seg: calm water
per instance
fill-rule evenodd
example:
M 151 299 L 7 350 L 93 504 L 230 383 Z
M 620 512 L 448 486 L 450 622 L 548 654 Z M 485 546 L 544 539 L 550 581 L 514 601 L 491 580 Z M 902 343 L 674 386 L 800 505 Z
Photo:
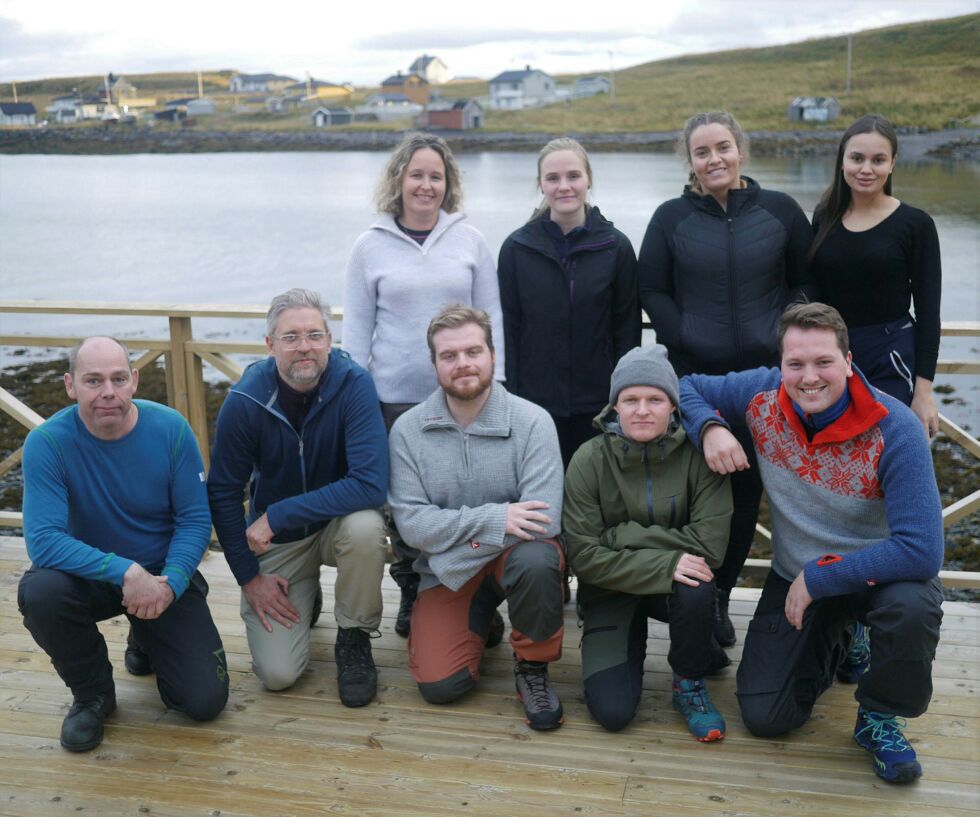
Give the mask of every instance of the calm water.
M 98 156 L 0 156 L 0 276 L 2 297 L 210 303 L 264 303 L 291 285 L 318 289 L 332 303 L 342 302 L 343 272 L 351 244 L 372 220 L 371 190 L 387 155 L 358 152 L 324 153 Z M 944 269 L 943 319 L 978 320 L 979 164 L 947 162 L 900 166 L 896 174 L 896 195 L 933 215 L 939 229 Z M 687 175 L 676 158 L 665 154 L 593 154 L 595 202 L 639 248 L 649 216 L 660 203 L 679 194 Z M 461 156 L 469 221 L 483 232 L 495 253 L 505 237 L 525 220 L 536 203 L 533 154 L 485 153 Z M 824 159 L 756 159 L 745 170 L 764 186 L 788 192 L 810 214 L 830 175 L 831 161 Z M 3 330 L 40 334 L 106 331 L 127 335 L 164 335 L 165 321 L 113 318 L 109 327 L 90 317 L 0 316 Z M 263 331 L 259 322 L 213 321 L 194 325 L 198 335 L 260 338 Z M 980 343 L 944 341 L 943 357 L 963 357 Z M 950 380 L 976 406 L 977 378 Z M 1 349 L 0 367 L 13 362 L 9 349 Z

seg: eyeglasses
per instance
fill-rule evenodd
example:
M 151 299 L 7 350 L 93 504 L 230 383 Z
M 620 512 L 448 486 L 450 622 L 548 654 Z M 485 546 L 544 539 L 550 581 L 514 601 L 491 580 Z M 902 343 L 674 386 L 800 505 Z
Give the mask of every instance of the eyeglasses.
M 288 350 L 296 350 L 300 345 L 304 339 L 310 348 L 316 349 L 326 347 L 329 340 L 329 333 L 324 331 L 314 331 L 306 333 L 288 333 L 281 335 L 272 335 L 271 337 L 280 343 L 283 349 Z

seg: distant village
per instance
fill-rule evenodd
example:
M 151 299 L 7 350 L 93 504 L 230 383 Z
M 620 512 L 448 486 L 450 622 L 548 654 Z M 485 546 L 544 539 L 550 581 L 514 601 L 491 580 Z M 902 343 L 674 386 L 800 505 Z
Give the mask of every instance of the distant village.
M 444 130 L 466 130 L 483 126 L 485 109 L 515 110 L 610 92 L 611 80 L 604 76 L 580 77 L 569 86 L 560 86 L 551 75 L 527 65 L 524 69 L 504 71 L 489 81 L 487 96 L 462 98 L 451 95 L 452 75 L 441 58 L 425 54 L 414 60 L 405 72 L 400 70 L 381 81 L 377 92 L 368 94 L 361 104 L 351 105 L 354 87 L 306 76 L 305 80 L 273 73 L 233 74 L 227 92 L 222 94 L 233 113 L 304 114 L 312 127 L 332 127 L 359 122 L 388 122 L 407 119 L 416 127 Z M 141 92 L 131 81 L 109 73 L 93 94 L 75 92 L 55 97 L 45 109 L 47 117 L 40 117 L 32 102 L 0 102 L 0 125 L 36 125 L 41 118 L 54 125 L 96 120 L 107 122 L 165 121 L 176 122 L 214 115 L 220 106 L 214 97 L 206 95 L 199 74 L 197 95 L 163 100 Z

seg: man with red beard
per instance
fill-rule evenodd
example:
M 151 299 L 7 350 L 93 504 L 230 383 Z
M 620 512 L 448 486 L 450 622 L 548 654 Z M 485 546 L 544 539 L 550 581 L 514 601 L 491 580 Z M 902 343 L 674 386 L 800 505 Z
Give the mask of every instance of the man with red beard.
M 290 687 L 306 668 L 310 657 L 310 628 L 319 614 L 319 570 L 322 563 L 337 567 L 334 610 L 338 627 L 335 648 L 339 697 L 346 707 L 365 706 L 375 697 L 378 679 L 368 636 L 380 625 L 382 609 L 381 582 L 387 549 L 383 518 L 377 509 L 384 503 L 388 469 L 387 444 L 377 396 L 370 375 L 339 349 L 332 350 L 326 308 L 314 291 L 292 289 L 274 298 L 267 315 L 266 343 L 271 356 L 250 365 L 228 395 L 218 416 L 208 489 L 213 523 L 232 571 L 242 589 L 241 612 L 257 677 L 272 692 Z M 243 512 L 242 497 L 249 487 L 249 517 Z
M 492 382 L 495 360 L 489 315 L 481 310 L 455 305 L 444 308 L 429 324 L 427 339 L 439 386 L 428 399 L 399 417 L 390 434 L 391 477 L 388 495 L 393 517 L 406 543 L 421 551 L 414 567 L 421 577 L 408 647 L 410 669 L 426 702 L 443 704 L 454 701 L 475 686 L 494 611 L 506 597 L 512 626 L 511 641 L 515 657 L 515 684 L 531 729 L 556 729 L 563 721 L 562 706 L 548 678 L 548 663 L 560 658 L 563 632 L 563 552 L 556 538 L 560 530 L 563 472 L 557 434 L 551 417 L 538 406 L 509 394 L 501 384 Z

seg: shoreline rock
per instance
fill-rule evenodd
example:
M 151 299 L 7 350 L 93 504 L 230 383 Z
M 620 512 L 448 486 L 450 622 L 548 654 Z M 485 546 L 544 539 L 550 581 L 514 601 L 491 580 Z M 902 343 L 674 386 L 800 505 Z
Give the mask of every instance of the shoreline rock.
M 0 154 L 62 154 L 103 155 L 149 153 L 388 151 L 401 139 L 402 131 L 340 131 L 311 128 L 301 131 L 233 130 L 208 130 L 200 128 L 160 129 L 115 124 L 111 126 L 20 128 L 0 128 Z M 931 132 L 907 129 L 900 136 L 902 158 L 917 160 L 929 158 L 975 161 L 980 155 L 980 130 L 964 129 Z M 752 152 L 761 156 L 834 156 L 842 131 L 758 131 L 749 133 Z M 473 130 L 441 133 L 454 150 L 463 153 L 494 151 L 536 151 L 552 137 L 565 134 L 537 132 L 502 132 Z M 674 150 L 679 131 L 629 133 L 569 133 L 590 150 L 610 152 L 670 152 Z

